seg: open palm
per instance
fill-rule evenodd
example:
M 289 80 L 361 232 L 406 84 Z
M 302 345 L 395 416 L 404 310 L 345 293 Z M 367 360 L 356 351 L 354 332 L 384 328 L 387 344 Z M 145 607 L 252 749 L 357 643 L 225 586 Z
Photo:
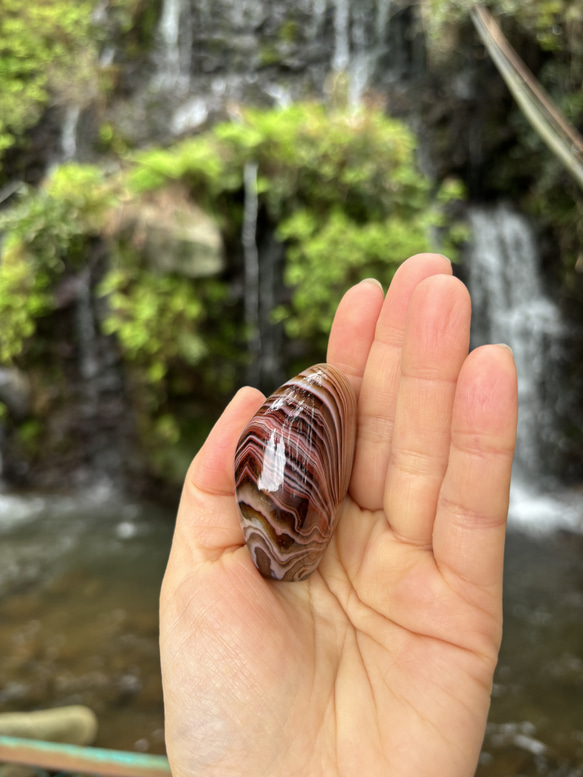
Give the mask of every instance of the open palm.
M 358 400 L 357 446 L 349 493 L 343 505 L 338 529 L 317 571 L 303 583 L 265 581 L 256 570 L 243 543 L 234 491 L 233 456 L 240 432 L 264 398 L 249 387 L 236 394 L 188 471 L 161 600 L 161 647 L 166 719 L 166 743 L 174 777 L 224 775 L 256 777 L 384 775 L 412 777 L 473 775 L 482 741 L 501 634 L 502 564 L 508 493 L 516 423 L 516 377 L 509 350 L 491 345 L 468 354 L 470 306 L 468 294 L 443 257 L 425 254 L 411 258 L 398 270 L 385 300 L 378 285 L 366 282 L 352 288 L 340 304 L 329 341 L 328 360 L 351 378 Z

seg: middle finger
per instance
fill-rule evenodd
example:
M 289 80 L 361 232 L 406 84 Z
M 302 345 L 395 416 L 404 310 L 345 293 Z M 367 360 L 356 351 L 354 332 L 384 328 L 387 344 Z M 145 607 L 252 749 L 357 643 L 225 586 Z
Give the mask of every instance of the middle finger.
M 446 257 L 436 254 L 419 254 L 408 259 L 398 269 L 389 288 L 377 323 L 374 342 L 371 347 L 363 377 L 358 406 L 358 435 L 350 491 L 352 497 L 362 509 L 376 510 L 382 508 L 386 475 L 390 454 L 397 397 L 401 371 L 401 351 L 409 302 L 413 292 L 420 282 L 431 276 L 441 274 L 452 275 L 451 263 Z

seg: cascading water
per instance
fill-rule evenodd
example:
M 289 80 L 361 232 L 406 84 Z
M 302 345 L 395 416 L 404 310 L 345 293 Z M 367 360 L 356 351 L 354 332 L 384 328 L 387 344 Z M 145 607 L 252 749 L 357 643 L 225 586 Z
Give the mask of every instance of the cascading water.
M 272 232 L 258 236 L 258 199 L 257 188 L 258 166 L 256 162 L 248 162 L 244 169 L 244 197 L 243 220 L 241 239 L 243 250 L 244 276 L 244 304 L 249 362 L 247 373 L 247 382 L 270 392 L 283 381 L 281 358 L 281 327 L 271 322 L 271 315 L 276 305 L 277 292 L 280 285 L 283 247 Z
M 243 215 L 242 240 L 244 263 L 244 284 L 245 322 L 247 330 L 248 348 L 250 360 L 247 375 L 248 382 L 257 386 L 260 379 L 261 372 L 260 368 L 261 348 L 259 285 L 260 273 L 257 243 L 257 227 L 258 205 L 257 182 L 257 163 L 249 162 L 245 165 L 244 174 L 244 211 Z
M 158 37 L 160 42 L 157 53 L 159 61 L 154 83 L 155 89 L 172 89 L 182 91 L 187 91 L 190 78 L 191 55 L 192 41 L 189 11 L 189 4 L 181 0 L 164 0 L 158 28 Z
M 79 122 L 81 114 L 81 105 L 77 103 L 73 103 L 65 107 L 60 132 L 59 143 L 46 168 L 46 174 L 50 175 L 59 165 L 75 161 L 77 156 L 78 146 Z
M 339 72 L 347 70 L 350 60 L 350 4 L 349 0 L 335 0 L 335 15 L 334 19 L 335 41 L 335 45 L 332 60 L 332 68 Z
M 99 370 L 99 360 L 97 326 L 92 306 L 91 273 L 86 271 L 77 278 L 77 294 L 75 307 L 76 319 L 76 329 L 79 351 L 79 370 L 83 380 L 84 394 L 86 405 L 86 411 L 91 421 L 95 418 L 97 411 L 97 388 L 95 380 Z
M 160 104 L 161 131 L 168 130 L 175 136 L 197 129 L 211 116 L 223 114 L 235 103 L 264 103 L 266 99 L 278 105 L 286 105 L 309 94 L 322 95 L 328 90 L 330 75 L 342 73 L 346 76 L 348 102 L 355 107 L 361 102 L 366 90 L 378 82 L 382 60 L 383 79 L 387 77 L 386 57 L 389 47 L 391 0 L 302 0 L 291 10 L 283 0 L 248 0 L 241 2 L 218 0 L 212 4 L 205 0 L 163 0 L 157 28 L 157 45 L 153 60 L 155 71 L 148 81 L 148 95 L 156 94 Z
M 356 107 L 361 101 L 374 76 L 380 58 L 385 52 L 387 46 L 386 37 L 389 21 L 391 0 L 378 0 L 373 9 L 365 7 L 362 3 L 354 3 L 349 0 L 334 0 L 334 47 L 331 62 L 331 70 L 348 74 L 348 98 L 351 106 Z M 323 9 L 319 9 L 319 18 L 323 18 L 324 4 Z
M 564 328 L 558 308 L 544 292 L 535 232 L 527 218 L 505 203 L 494 207 L 471 207 L 468 214 L 473 233 L 473 241 L 468 256 L 468 281 L 473 303 L 472 345 L 503 342 L 512 348 L 518 372 L 519 418 L 510 515 L 523 524 L 541 528 L 559 523 L 573 525 L 578 521 L 571 507 L 540 491 L 540 484 L 547 479 L 560 442 L 558 428 L 557 403 L 560 393 L 558 382 Z
M 64 162 L 72 161 L 76 156 L 77 152 L 77 134 L 81 108 L 79 104 L 74 104 L 67 107 L 65 117 L 62 128 L 61 139 L 61 160 Z

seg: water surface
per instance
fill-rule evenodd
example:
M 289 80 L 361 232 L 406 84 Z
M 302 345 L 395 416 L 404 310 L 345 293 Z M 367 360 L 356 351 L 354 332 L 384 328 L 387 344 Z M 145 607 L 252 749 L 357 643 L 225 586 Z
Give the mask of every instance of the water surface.
M 150 505 L 120 502 L 97 493 L 80 497 L 0 496 L 0 711 L 22 710 L 82 703 L 95 710 L 100 723 L 98 746 L 164 753 L 162 701 L 158 646 L 158 596 L 173 531 L 174 512 Z

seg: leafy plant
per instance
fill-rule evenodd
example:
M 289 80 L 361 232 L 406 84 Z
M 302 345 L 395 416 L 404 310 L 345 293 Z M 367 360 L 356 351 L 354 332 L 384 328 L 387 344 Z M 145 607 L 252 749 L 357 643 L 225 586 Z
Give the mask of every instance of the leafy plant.
M 0 214 L 0 230 L 4 235 L 0 273 L 0 318 L 2 322 L 0 333 L 0 363 L 11 363 L 22 351 L 25 344 L 35 332 L 37 319 L 50 311 L 53 306 L 53 288 L 57 278 L 67 271 L 81 268 L 85 260 L 87 241 L 99 233 L 114 196 L 115 183 L 106 179 L 102 171 L 93 166 L 70 164 L 56 169 L 43 188 L 38 189 L 22 188 L 17 205 Z
M 292 291 L 291 304 L 281 305 L 273 312 L 273 322 L 284 321 L 289 337 L 323 341 L 342 290 L 363 277 L 374 274 L 387 283 L 398 264 L 410 253 L 433 246 L 438 229 L 445 231 L 445 212 L 450 202 L 463 196 L 461 189 L 450 183 L 435 194 L 428 179 L 418 170 L 415 159 L 416 137 L 402 122 L 390 118 L 373 106 L 363 106 L 359 111 L 331 110 L 316 102 L 298 103 L 283 109 L 241 109 L 238 120 L 219 124 L 206 133 L 165 150 L 156 149 L 136 154 L 129 184 L 138 192 L 161 186 L 177 178 L 187 183 L 197 201 L 206 201 L 225 225 L 240 224 L 244 166 L 252 161 L 258 168 L 257 188 L 260 205 L 272 224 L 277 225 L 277 237 L 286 244 L 285 281 Z
M 94 4 L 88 0 L 71 3 L 66 0 L 44 0 L 40 2 L 22 2 L 18 0 L 0 0 L 0 85 L 2 96 L 0 103 L 0 157 L 4 150 L 14 144 L 18 137 L 38 121 L 53 95 L 65 100 L 75 94 L 76 98 L 94 90 L 87 85 L 94 77 L 96 71 L 97 53 L 92 33 L 91 16 Z
M 171 364 L 179 361 L 188 366 L 197 365 L 206 354 L 206 346 L 197 330 L 197 325 L 204 317 L 203 303 L 195 286 L 174 275 L 162 275 L 143 269 L 128 270 L 127 266 L 110 270 L 100 285 L 99 293 L 108 298 L 109 313 L 103 325 L 105 334 L 114 334 L 127 358 L 140 372 L 144 385 L 156 386 L 164 379 Z M 156 404 L 160 402 L 159 393 L 151 391 L 150 400 Z
M 358 111 L 328 109 L 316 103 L 302 103 L 284 109 L 242 110 L 236 121 L 225 122 L 167 149 L 153 148 L 129 156 L 121 173 L 109 176 L 91 165 L 68 165 L 57 169 L 42 188 L 24 190 L 17 204 L 3 215 L 0 226 L 5 233 L 4 258 L 0 268 L 0 309 L 5 325 L 0 337 L 0 360 L 18 359 L 35 331 L 36 319 L 52 310 L 58 278 L 85 270 L 90 242 L 100 240 L 109 247 L 109 265 L 99 285 L 102 333 L 115 339 L 125 364 L 130 393 L 145 447 L 152 452 L 177 444 L 180 430 L 174 408 L 194 392 L 230 392 L 246 352 L 245 331 L 241 325 L 242 305 L 231 296 L 244 211 L 246 165 L 257 164 L 258 226 L 266 225 L 284 245 L 286 300 L 272 311 L 273 322 L 283 321 L 289 337 L 303 342 L 305 350 L 322 349 L 340 295 L 350 285 L 372 274 L 387 284 L 396 267 L 408 254 L 435 246 L 438 232 L 451 233 L 446 215 L 449 203 L 464 194 L 451 182 L 436 192 L 415 163 L 416 138 L 408 128 L 371 105 Z M 148 208 L 155 199 L 160 209 L 177 207 L 170 192 L 213 213 L 221 227 L 231 261 L 225 279 L 187 277 L 154 269 L 143 249 Z M 167 196 L 147 195 L 164 187 Z M 161 468 L 164 457 L 153 456 Z

